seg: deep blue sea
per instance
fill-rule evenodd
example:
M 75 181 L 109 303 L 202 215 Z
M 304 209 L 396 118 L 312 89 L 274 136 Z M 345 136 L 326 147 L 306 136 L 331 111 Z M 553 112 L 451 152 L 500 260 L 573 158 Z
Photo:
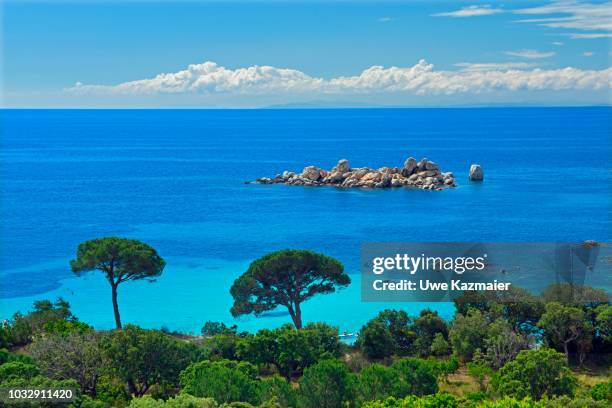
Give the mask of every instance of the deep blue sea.
M 391 305 L 360 302 L 359 259 L 361 242 L 408 241 L 570 241 L 590 239 L 610 241 L 612 228 L 611 108 L 477 108 L 469 109 L 184 110 L 1 110 L 1 155 L 0 318 L 10 317 L 16 310 L 27 311 L 34 299 L 65 297 L 79 318 L 102 329 L 114 326 L 108 285 L 97 273 L 76 279 L 68 266 L 80 241 L 112 234 L 140 239 L 152 244 L 169 263 L 156 283 L 128 282 L 118 289 L 123 321 L 196 333 L 207 319 L 236 323 L 245 330 L 277 326 L 290 320 L 287 315 L 233 319 L 229 313 L 232 300 L 228 292 L 233 280 L 247 268 L 249 262 L 266 253 L 283 248 L 303 248 L 323 252 L 342 261 L 355 283 L 339 293 L 314 298 L 304 306 L 305 321 L 326 321 L 352 332 L 384 307 L 402 307 L 414 313 L 428 305 L 450 318 L 454 310 L 449 303 Z M 345 190 L 333 188 L 243 184 L 247 180 L 314 165 L 330 168 L 343 157 L 354 167 L 401 166 L 408 156 L 426 157 L 455 174 L 460 187 L 439 192 L 403 189 L 383 190 Z M 470 163 L 481 163 L 486 174 L 484 183 L 471 183 L 466 179 Z

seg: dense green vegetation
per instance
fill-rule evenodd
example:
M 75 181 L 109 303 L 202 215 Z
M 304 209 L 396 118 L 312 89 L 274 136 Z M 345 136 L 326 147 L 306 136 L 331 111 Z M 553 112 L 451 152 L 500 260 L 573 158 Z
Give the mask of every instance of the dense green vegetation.
M 112 331 L 98 331 L 76 318 L 65 300 L 35 302 L 30 314 L 17 313 L 0 327 L 0 387 L 36 387 L 74 388 L 78 395 L 72 406 L 83 407 L 329 408 L 488 407 L 510 408 L 537 407 L 609 407 L 612 403 L 610 366 L 612 307 L 604 291 L 556 284 L 537 297 L 517 288 L 502 296 L 470 292 L 456 300 L 456 316 L 447 322 L 432 310 L 423 310 L 417 317 L 400 310 L 385 310 L 363 325 L 354 346 L 341 342 L 337 328 L 321 323 L 303 324 L 293 316 L 293 324 L 249 334 L 219 322 L 205 322 L 200 336 L 145 329 L 129 324 Z M 286 252 L 274 255 L 236 281 L 257 279 L 247 284 L 256 288 L 272 261 L 275 279 L 285 279 L 295 288 L 296 273 L 342 276 L 336 260 L 305 252 Z M 339 278 L 322 290 L 301 288 L 303 295 L 286 303 L 278 301 L 276 305 L 294 307 L 310 293 L 327 293 L 343 280 Z M 256 302 L 242 310 L 267 310 L 255 304 L 269 295 L 245 297 L 243 287 L 237 301 Z M 83 249 L 80 262 L 87 271 L 95 264 Z M 289 261 L 298 255 L 301 267 L 289 268 Z M 103 254 L 96 253 L 95 260 L 105 259 Z M 146 262 L 139 270 L 151 270 Z M 160 258 L 150 262 L 163 266 Z

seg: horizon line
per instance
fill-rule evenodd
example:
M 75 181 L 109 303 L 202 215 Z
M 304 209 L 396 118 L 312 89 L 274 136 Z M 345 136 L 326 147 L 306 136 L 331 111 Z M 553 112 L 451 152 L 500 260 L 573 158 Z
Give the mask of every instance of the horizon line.
M 379 110 L 394 109 L 473 109 L 526 108 L 540 108 L 544 109 L 557 108 L 612 108 L 612 102 L 607 104 L 578 104 L 574 105 L 524 104 L 463 105 L 401 106 L 344 106 L 340 105 L 336 106 L 272 106 L 250 107 L 207 107 L 185 106 L 163 106 L 107 107 L 93 107 L 71 106 L 63 107 L 51 106 L 47 107 L 41 106 L 32 107 L 24 106 L 14 106 L 4 107 L 0 106 L 0 110 L 4 111 L 13 110 L 232 110 L 341 110 L 371 110 L 375 109 Z

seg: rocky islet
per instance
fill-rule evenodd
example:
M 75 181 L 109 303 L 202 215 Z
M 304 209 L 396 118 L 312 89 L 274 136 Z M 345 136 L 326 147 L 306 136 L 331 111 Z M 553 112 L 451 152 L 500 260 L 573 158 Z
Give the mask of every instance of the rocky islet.
M 306 166 L 301 173 L 286 171 L 272 178 L 264 177 L 256 179 L 255 184 L 279 184 L 313 186 L 334 186 L 344 188 L 382 188 L 407 187 L 431 190 L 439 190 L 456 187 L 455 176 L 450 172 L 441 172 L 438 164 L 425 158 L 418 161 L 414 157 L 409 157 L 401 168 L 397 167 L 383 167 L 376 169 L 366 167 L 356 168 L 351 168 L 348 160 L 344 159 L 338 161 L 337 165 L 330 170 L 326 170 L 315 166 Z

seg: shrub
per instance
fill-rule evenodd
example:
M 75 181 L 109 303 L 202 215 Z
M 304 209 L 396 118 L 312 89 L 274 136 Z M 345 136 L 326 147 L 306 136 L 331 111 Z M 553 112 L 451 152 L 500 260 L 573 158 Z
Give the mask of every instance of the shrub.
M 81 332 L 77 331 L 39 337 L 29 346 L 29 351 L 45 375 L 51 378 L 60 380 L 71 378 L 75 379 L 85 393 L 95 396 L 97 381 L 104 367 L 104 362 L 102 358 L 102 352 L 99 346 L 99 335 L 92 331 Z
M 544 330 L 544 334 L 550 346 L 563 351 L 569 360 L 569 347 L 570 343 L 575 342 L 581 339 L 587 339 L 590 344 L 592 337 L 592 328 L 583 310 L 577 307 L 567 306 L 557 302 L 551 302 L 546 304 L 545 311 L 537 325 Z
M 190 364 L 180 375 L 180 383 L 183 391 L 197 397 L 211 397 L 221 403 L 240 401 L 248 402 L 254 404 L 259 403 L 259 393 L 258 384 L 256 378 L 256 367 L 249 363 L 226 360 L 212 362 L 207 360 L 201 362 Z
M 396 375 L 396 379 L 393 385 L 393 396 L 402 397 L 409 395 L 424 395 L 437 393 L 438 389 L 436 374 L 429 363 L 427 361 L 414 358 L 404 358 L 394 363 L 391 368 Z
M 520 351 L 524 349 L 528 349 L 533 343 L 533 337 L 528 334 L 515 332 L 506 320 L 499 318 L 492 323 L 488 328 L 488 333 L 484 341 L 484 352 L 479 352 L 477 358 L 475 354 L 473 357 L 479 364 L 485 364 L 494 369 L 499 369 L 508 362 L 514 360 Z
M 413 346 L 413 351 L 415 355 L 425 357 L 430 355 L 433 342 L 437 335 L 441 335 L 443 340 L 446 340 L 448 334 L 448 330 L 445 321 L 439 316 L 437 312 L 426 309 L 420 312 L 420 316 L 414 320 L 411 328 L 415 335 L 416 339 Z
M 46 332 L 48 326 L 52 331 L 55 325 L 71 322 L 75 326 L 82 326 L 82 323 L 77 323 L 76 317 L 71 313 L 69 303 L 59 297 L 54 303 L 48 300 L 35 301 L 33 305 L 33 311 L 26 315 L 19 313 L 15 313 L 12 320 L 9 325 L 5 325 L 2 331 L 2 336 L 7 338 L 2 342 L 7 343 L 4 347 L 19 347 L 29 344 L 35 334 Z
M 459 408 L 459 403 L 451 394 L 435 394 L 422 397 L 412 396 L 408 396 L 402 399 L 399 399 L 392 397 L 383 400 L 367 402 L 361 406 L 364 408 Z
M 602 401 L 608 401 L 612 403 L 612 381 L 608 381 L 610 382 L 597 384 L 591 388 L 590 393 L 591 397 L 595 400 Z
M 151 396 L 145 396 L 140 398 L 136 398 L 131 401 L 129 407 L 132 408 L 217 408 L 218 405 L 213 398 L 200 398 L 185 394 L 181 394 L 165 401 L 152 398 Z
M 482 392 L 486 391 L 486 379 L 493 374 L 493 370 L 486 365 L 473 362 L 467 363 L 468 374 L 475 379 L 479 386 L 479 390 Z
M 544 402 L 540 402 L 534 401 L 531 398 L 517 399 L 508 396 L 498 400 L 484 400 L 476 406 L 479 408 L 545 408 L 546 406 Z
M 595 317 L 596 330 L 598 337 L 602 338 L 605 342 L 612 343 L 612 305 L 608 304 L 597 306 L 596 311 L 596 319 Z
M 544 407 L 549 408 L 609 408 L 610 406 L 607 401 L 600 401 L 587 397 L 582 397 L 570 398 L 566 396 L 562 396 L 547 400 L 543 399 L 542 402 Z
M 503 366 L 494 378 L 493 387 L 501 394 L 520 398 L 529 397 L 538 400 L 546 395 L 550 397 L 557 395 L 572 395 L 576 386 L 577 382 L 567 366 L 564 355 L 551 349 L 542 349 L 538 350 L 524 350 L 519 353 L 516 359 Z
M 23 379 L 28 380 L 40 374 L 40 370 L 37 366 L 33 364 L 20 361 L 13 361 L 0 365 L 0 384 L 14 379 Z
M 297 330 L 290 324 L 274 330 L 261 330 L 253 336 L 245 337 L 239 345 L 238 353 L 239 357 L 259 366 L 266 365 L 272 365 L 284 376 L 289 379 L 295 376 L 301 375 L 304 369 L 323 359 L 336 357 L 340 355 L 341 344 L 339 338 L 337 328 L 320 323 L 306 325 L 303 329 Z
M 324 360 L 306 369 L 303 376 L 299 381 L 300 387 L 299 397 L 300 405 L 306 408 L 337 408 L 349 403 L 354 399 L 354 377 L 349 371 L 347 366 L 342 361 L 331 360 Z
M 103 402 L 110 407 L 122 407 L 127 406 L 130 398 L 125 385 L 121 379 L 112 376 L 104 375 L 98 379 L 96 386 L 96 394 L 95 398 Z
M 5 349 L 0 349 L 0 365 L 8 362 L 19 361 L 24 363 L 35 364 L 34 360 L 28 355 L 22 354 L 11 353 Z
M 470 361 L 474 353 L 477 349 L 484 350 L 484 341 L 487 330 L 488 322 L 481 312 L 475 309 L 470 309 L 466 315 L 457 314 L 449 332 L 449 338 L 455 353 L 464 361 Z
M 443 356 L 451 354 L 451 347 L 450 345 L 442 333 L 436 333 L 430 347 L 430 353 L 435 356 Z
M 220 359 L 224 359 L 237 360 L 238 358 L 237 351 L 241 340 L 242 339 L 235 334 L 229 333 L 221 333 L 209 338 L 205 340 L 204 345 L 207 350 L 207 356 L 209 360 Z
M 371 401 L 385 398 L 392 395 L 394 384 L 397 379 L 397 372 L 388 367 L 378 364 L 374 364 L 363 369 L 360 373 L 358 379 L 358 385 L 357 392 L 358 396 L 361 401 Z
M 126 382 L 130 392 L 136 396 L 142 396 L 155 384 L 178 385 L 179 373 L 200 356 L 196 346 L 190 343 L 177 340 L 157 330 L 145 330 L 133 325 L 126 325 L 123 329 L 111 332 L 102 338 L 100 346 L 109 362 L 112 373 Z
M 208 337 L 215 336 L 221 334 L 237 334 L 237 325 L 232 325 L 231 327 L 227 327 L 224 323 L 221 322 L 207 321 L 202 328 L 201 331 L 202 336 Z
M 509 290 L 504 292 L 465 292 L 454 300 L 457 312 L 465 316 L 470 309 L 476 309 L 492 320 L 496 318 L 502 318 L 509 322 L 513 330 L 521 332 L 532 332 L 544 309 L 542 301 L 524 289 L 512 285 Z
M 371 320 L 362 327 L 360 331 L 357 343 L 362 353 L 367 357 L 371 359 L 382 359 L 391 356 L 395 351 L 395 343 L 392 335 L 388 327 L 385 326 L 382 322 L 375 320 Z
M 260 400 L 263 402 L 267 402 L 271 401 L 278 404 L 281 408 L 296 407 L 297 397 L 290 383 L 288 382 L 282 377 L 276 375 L 263 379 L 260 383 Z

